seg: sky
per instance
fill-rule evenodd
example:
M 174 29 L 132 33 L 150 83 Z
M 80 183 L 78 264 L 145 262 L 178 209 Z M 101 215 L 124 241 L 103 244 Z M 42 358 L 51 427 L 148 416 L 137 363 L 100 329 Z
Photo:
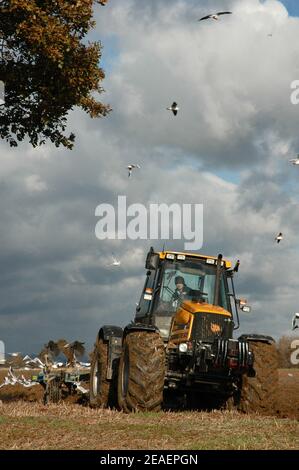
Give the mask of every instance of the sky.
M 102 66 L 107 71 L 100 100 L 111 105 L 113 111 L 108 117 L 94 120 L 76 108 L 69 116 L 69 129 L 76 133 L 76 145 L 73 151 L 48 145 L 33 150 L 26 142 L 13 150 L 4 142 L 0 142 L 0 295 L 0 339 L 5 342 L 6 351 L 38 352 L 47 340 L 62 338 L 85 341 L 88 350 L 92 348 L 98 329 L 104 324 L 127 325 L 133 318 L 144 281 L 144 260 L 150 246 L 161 249 L 164 241 L 138 240 L 98 240 L 95 235 L 95 208 L 102 203 L 117 204 L 117 195 L 125 195 L 129 203 L 198 203 L 204 206 L 204 235 L 202 253 L 215 256 L 221 253 L 233 262 L 240 258 L 241 266 L 235 281 L 238 296 L 247 298 L 253 310 L 250 314 L 241 314 L 241 329 L 235 334 L 258 333 L 279 337 L 290 334 L 292 315 L 299 310 L 298 294 L 299 286 L 298 269 L 299 169 L 288 162 L 299 153 L 299 107 L 290 103 L 291 82 L 299 78 L 299 8 L 295 1 L 261 0 L 194 1 L 186 0 L 110 0 L 109 4 L 95 9 L 96 27 L 89 39 L 100 39 L 103 46 Z M 224 9 L 234 13 L 217 21 L 197 22 L 202 15 Z M 142 167 L 128 179 L 126 169 L 127 163 L 138 163 Z M 165 109 L 174 101 L 179 102 L 180 110 L 176 118 Z M 183 250 L 183 239 L 167 242 L 167 249 Z M 108 267 L 113 252 L 122 261 L 119 268 Z M 285 234 L 284 240 L 278 246 L 273 239 L 280 230 Z

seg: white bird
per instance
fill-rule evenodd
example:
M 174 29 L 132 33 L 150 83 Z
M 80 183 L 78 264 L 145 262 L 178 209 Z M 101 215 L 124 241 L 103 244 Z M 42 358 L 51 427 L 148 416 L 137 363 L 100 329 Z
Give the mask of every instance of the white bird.
M 275 241 L 278 243 L 280 243 L 281 240 L 283 240 L 283 234 L 281 232 L 275 237 Z
M 210 19 L 218 20 L 220 19 L 219 16 L 228 14 L 232 14 L 232 12 L 219 12 L 215 14 L 211 14 L 201 18 L 197 21 L 200 21 Z
M 135 169 L 140 169 L 140 165 L 136 164 L 130 164 L 127 166 L 128 172 L 128 177 L 130 177 L 132 173 L 132 170 Z
M 297 320 L 299 320 L 299 313 L 295 313 L 295 314 L 292 321 L 292 330 L 294 330 L 298 328 L 299 328 L 299 325 L 297 324 Z
M 172 111 L 175 116 L 176 116 L 178 111 L 179 111 L 180 108 L 179 108 L 177 103 L 175 102 L 173 102 L 171 106 L 165 109 Z
M 84 388 L 81 384 L 81 382 L 75 382 L 77 381 L 73 382 L 73 384 L 76 388 L 77 389 L 83 394 L 89 393 L 89 390 Z
M 293 164 L 294 165 L 299 165 L 299 155 L 298 153 L 297 158 L 289 160 L 289 162 Z
M 80 366 L 87 368 L 89 368 L 91 364 L 89 363 L 91 362 L 80 362 L 82 361 L 79 362 Z
M 45 365 L 37 356 L 36 358 L 29 360 L 25 361 L 25 364 L 28 365 L 32 366 L 33 367 L 37 367 L 42 369 L 46 366 Z
M 28 361 L 28 362 L 32 361 L 32 359 L 29 355 L 25 355 L 23 358 L 24 363 L 25 362 Z
M 10 366 L 8 373 L 8 380 L 10 381 L 11 385 L 15 385 L 18 381 L 18 379 L 14 374 L 12 369 Z
M 119 266 L 121 265 L 121 261 L 119 260 L 112 254 L 112 263 L 107 266 Z

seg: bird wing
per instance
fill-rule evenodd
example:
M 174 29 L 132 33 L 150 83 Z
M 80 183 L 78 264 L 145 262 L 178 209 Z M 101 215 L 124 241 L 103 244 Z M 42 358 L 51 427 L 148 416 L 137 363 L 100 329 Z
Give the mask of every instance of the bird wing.
M 205 20 L 211 18 L 212 15 L 208 15 L 208 16 L 203 17 L 198 20 L 199 21 Z
M 220 16 L 218 15 L 232 14 L 232 12 L 226 12 L 228 11 L 224 12 L 218 12 L 217 15 Z
M 292 328 L 294 331 L 297 327 L 298 329 L 298 325 L 296 325 L 296 321 L 299 317 L 299 314 L 298 313 L 294 315 L 292 323 Z

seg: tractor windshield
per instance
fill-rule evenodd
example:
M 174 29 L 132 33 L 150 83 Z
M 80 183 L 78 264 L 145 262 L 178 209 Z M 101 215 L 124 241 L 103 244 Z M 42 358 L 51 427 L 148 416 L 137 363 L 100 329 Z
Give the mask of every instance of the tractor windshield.
M 196 297 L 209 304 L 213 304 L 215 292 L 216 270 L 216 266 L 207 264 L 198 260 L 186 260 L 182 262 L 166 262 L 164 266 L 159 298 L 157 304 L 157 310 L 166 309 L 170 312 L 176 310 L 180 301 Z M 227 285 L 225 271 L 222 270 L 220 285 L 219 300 L 218 305 L 227 310 L 229 309 L 226 294 L 227 290 Z

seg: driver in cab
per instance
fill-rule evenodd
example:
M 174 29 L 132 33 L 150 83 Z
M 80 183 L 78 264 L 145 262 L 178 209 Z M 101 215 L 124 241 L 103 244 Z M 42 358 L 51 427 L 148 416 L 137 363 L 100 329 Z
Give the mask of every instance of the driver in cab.
M 173 306 L 177 305 L 179 300 L 183 300 L 186 296 L 190 294 L 191 290 L 188 286 L 186 286 L 184 278 L 181 276 L 177 276 L 175 279 L 175 284 L 176 288 L 174 292 L 172 300 L 173 304 Z

